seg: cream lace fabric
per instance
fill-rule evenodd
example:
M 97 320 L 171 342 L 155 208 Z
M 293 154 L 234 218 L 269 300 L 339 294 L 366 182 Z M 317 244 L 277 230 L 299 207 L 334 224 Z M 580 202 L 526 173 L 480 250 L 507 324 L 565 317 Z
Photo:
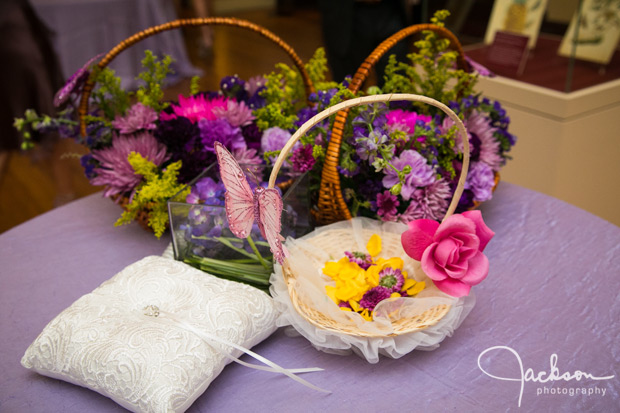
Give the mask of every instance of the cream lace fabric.
M 50 322 L 27 350 L 22 360 L 22 365 L 41 374 L 89 388 L 109 397 L 127 409 L 138 412 L 183 412 L 202 394 L 230 360 L 225 355 L 226 351 L 236 357 L 241 356 L 241 351 L 202 339 L 196 330 L 250 349 L 275 331 L 277 314 L 272 300 L 268 295 L 252 287 L 213 277 L 183 263 L 153 255 L 129 266 L 90 293 L 79 299 Z

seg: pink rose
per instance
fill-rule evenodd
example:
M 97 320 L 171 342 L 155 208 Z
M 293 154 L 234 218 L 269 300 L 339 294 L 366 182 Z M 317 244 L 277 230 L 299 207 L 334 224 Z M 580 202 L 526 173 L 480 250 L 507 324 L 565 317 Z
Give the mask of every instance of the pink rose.
M 468 211 L 461 214 L 453 215 L 440 224 L 436 221 L 425 219 L 414 220 L 408 223 L 409 229 L 402 234 L 401 239 L 405 252 L 414 259 L 421 262 L 422 269 L 434 282 L 438 289 L 454 297 L 460 297 L 468 295 L 472 286 L 477 284 L 486 278 L 489 268 L 489 263 L 487 258 L 482 252 L 495 233 L 486 226 L 479 211 Z

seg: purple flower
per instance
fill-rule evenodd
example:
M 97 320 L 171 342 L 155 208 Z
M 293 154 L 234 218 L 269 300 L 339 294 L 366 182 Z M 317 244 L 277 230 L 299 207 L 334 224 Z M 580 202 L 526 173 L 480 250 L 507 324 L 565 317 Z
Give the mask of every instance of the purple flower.
M 313 155 L 313 145 L 307 145 L 301 146 L 294 151 L 290 159 L 290 161 L 295 171 L 302 173 L 311 170 L 314 165 L 316 161 Z
M 215 154 L 204 151 L 200 142 L 200 131 L 197 125 L 184 117 L 179 117 L 166 121 L 160 121 L 159 125 L 154 134 L 158 141 L 166 146 L 171 157 L 171 160 L 175 162 L 181 160 L 182 166 L 178 176 L 179 182 L 189 182 L 202 172 L 205 167 L 215 160 Z
M 232 153 L 233 157 L 237 160 L 240 165 L 258 165 L 262 164 L 262 159 L 257 153 L 257 149 L 247 148 L 239 148 L 233 150 Z
M 112 123 L 112 126 L 118 129 L 121 134 L 130 134 L 142 130 L 151 130 L 156 128 L 155 122 L 157 119 L 157 113 L 153 109 L 138 102 L 131 107 L 123 117 L 117 116 Z
M 66 83 L 55 95 L 53 101 L 54 107 L 59 107 L 67 101 L 72 93 L 79 93 L 90 74 L 89 68 L 94 62 L 102 56 L 102 54 L 98 54 L 98 55 L 90 59 L 68 79 Z
M 221 143 L 227 148 L 232 151 L 238 149 L 243 149 L 247 147 L 240 128 L 232 126 L 226 119 L 219 119 L 211 120 L 203 119 L 197 122 L 200 130 L 200 134 L 201 142 L 205 150 L 211 152 L 215 152 L 214 145 L 216 141 Z
M 345 256 L 348 257 L 350 262 L 357 263 L 361 268 L 365 270 L 369 268 L 372 264 L 372 257 L 367 253 L 356 251 L 353 252 L 345 251 Z
M 93 157 L 91 153 L 90 153 L 83 155 L 80 159 L 80 163 L 84 170 L 84 171 L 86 178 L 90 180 L 96 176 L 95 172 L 94 170 L 96 166 L 96 162 Z
M 373 311 L 378 304 L 385 299 L 390 298 L 392 290 L 383 286 L 378 286 L 371 289 L 365 293 L 360 301 L 360 306 L 369 310 Z
M 248 93 L 245 87 L 245 82 L 236 74 L 232 76 L 227 76 L 223 78 L 220 82 L 220 88 L 225 96 L 231 97 L 238 100 L 246 100 L 248 97 Z
M 260 76 L 256 76 L 251 78 L 245 83 L 244 87 L 250 96 L 255 95 L 261 88 L 265 87 L 266 81 L 264 77 Z
M 397 196 L 393 195 L 387 190 L 382 193 L 378 193 L 376 200 L 377 214 L 385 221 L 394 221 L 397 213 L 397 208 L 400 203 L 397 198 Z
M 355 139 L 356 153 L 360 159 L 364 160 L 368 160 L 369 163 L 373 163 L 377 154 L 378 146 L 387 143 L 389 140 L 388 136 L 380 131 L 373 130 L 367 137 L 359 137 Z
M 238 102 L 232 99 L 227 101 L 226 107 L 215 107 L 212 112 L 219 118 L 226 119 L 232 126 L 237 127 L 249 125 L 255 118 L 250 108 L 243 102 Z
M 500 154 L 500 142 L 493 136 L 497 129 L 491 125 L 491 120 L 483 114 L 476 111 L 471 114 L 465 121 L 466 128 L 472 137 L 476 137 L 479 142 L 478 160 L 485 163 L 491 167 L 493 171 L 499 171 L 504 161 Z M 461 138 L 457 138 L 457 142 L 462 149 Z
M 288 141 L 291 136 L 290 132 L 287 131 L 278 127 L 273 127 L 266 129 L 263 133 L 261 141 L 261 146 L 262 152 L 277 151 L 281 150 L 285 145 Z
M 259 151 L 261 147 L 261 140 L 262 134 L 258 127 L 254 122 L 250 124 L 242 127 L 242 133 L 246 142 L 247 147 L 250 148 L 255 149 Z
M 492 168 L 488 165 L 482 162 L 476 162 L 472 163 L 468 173 L 464 188 L 472 191 L 474 195 L 474 200 L 482 202 L 492 198 L 492 189 L 494 185 L 494 174 Z
M 401 153 L 399 157 L 393 159 L 391 164 L 401 172 L 405 166 L 411 166 L 411 171 L 406 176 L 402 186 L 401 195 L 404 200 L 409 200 L 417 187 L 423 187 L 429 185 L 435 181 L 435 175 L 432 167 L 426 163 L 426 159 L 415 150 L 406 150 Z M 393 168 L 389 167 L 384 169 L 385 175 L 382 181 L 384 188 L 391 188 L 400 182 L 398 174 Z
M 389 267 L 385 267 L 383 270 L 379 272 L 379 286 L 382 286 L 391 289 L 392 292 L 399 292 L 404 284 L 404 276 L 400 269 Z
M 186 202 L 193 204 L 204 203 L 210 205 L 222 205 L 223 194 L 225 193 L 225 188 L 221 183 L 217 183 L 210 177 L 201 178 L 191 189 L 191 193 L 186 197 Z
M 452 192 L 449 184 L 445 179 L 441 179 L 423 188 L 419 188 L 415 190 L 411 197 L 410 202 L 406 210 L 399 217 L 399 221 L 405 223 L 418 219 L 425 219 L 438 220 L 442 219 L 449 205 L 449 202 L 452 196 Z
M 128 156 L 133 152 L 138 153 L 159 167 L 168 157 L 165 146 L 159 143 L 150 133 L 143 132 L 136 135 L 122 135 L 114 138 L 111 147 L 93 151 L 93 158 L 99 162 L 101 165 L 93 170 L 98 175 L 89 181 L 94 185 L 106 185 L 103 195 L 107 197 L 117 194 L 127 193 L 135 189 L 142 179 L 141 175 L 136 174 L 128 160 Z

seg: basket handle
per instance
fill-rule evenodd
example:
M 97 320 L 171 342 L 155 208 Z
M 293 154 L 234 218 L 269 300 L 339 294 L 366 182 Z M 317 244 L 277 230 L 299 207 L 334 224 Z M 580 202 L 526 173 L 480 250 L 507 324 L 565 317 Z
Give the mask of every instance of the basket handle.
M 252 31 L 270 40 L 285 51 L 301 74 L 307 99 L 315 90 L 302 61 L 292 47 L 272 32 L 262 27 L 248 21 L 234 18 L 216 17 L 210 17 L 208 18 L 200 18 L 182 19 L 176 20 L 146 29 L 137 33 L 122 41 L 112 49 L 101 59 L 97 65 L 100 69 L 104 68 L 119 54 L 126 49 L 144 39 L 161 32 L 183 27 L 188 27 L 208 25 L 218 25 L 238 27 Z M 95 84 L 93 72 L 85 84 L 82 91 L 78 112 L 79 116 L 80 134 L 86 137 L 86 125 L 85 118 L 88 113 L 88 101 Z
M 456 209 L 464 189 L 465 182 L 469 167 L 470 151 L 469 142 L 467 132 L 463 123 L 457 115 L 446 105 L 434 99 L 424 96 L 412 94 L 379 94 L 347 100 L 326 109 L 316 115 L 307 121 L 295 132 L 284 146 L 274 164 L 269 181 L 269 188 L 273 188 L 279 171 L 285 160 L 287 155 L 298 140 L 317 124 L 326 118 L 342 110 L 361 105 L 382 102 L 386 103 L 392 101 L 401 101 L 405 100 L 409 101 L 426 103 L 443 111 L 455 124 L 462 138 L 463 146 L 463 162 L 457 185 L 450 204 L 442 222 L 452 215 Z
M 328 147 L 322 173 L 318 203 L 319 209 L 319 221 L 336 218 L 351 219 L 351 214 L 341 194 L 340 178 L 337 168 L 339 162 L 340 148 L 348 113 L 348 108 L 336 115 L 332 129 L 332 133 Z M 408 36 L 424 31 L 433 31 L 450 41 L 451 47 L 458 52 L 457 67 L 462 70 L 469 71 L 469 65 L 466 60 L 461 44 L 453 33 L 443 27 L 432 24 L 417 24 L 402 29 L 383 41 L 365 60 L 358 69 L 348 87 L 354 94 L 358 92 L 370 73 L 370 69 L 397 43 Z

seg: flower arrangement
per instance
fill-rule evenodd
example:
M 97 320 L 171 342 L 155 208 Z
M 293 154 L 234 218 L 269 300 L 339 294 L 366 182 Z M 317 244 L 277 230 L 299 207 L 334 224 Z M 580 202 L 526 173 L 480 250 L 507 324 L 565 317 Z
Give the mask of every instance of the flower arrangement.
M 409 222 L 416 219 L 441 220 L 445 214 L 456 185 L 462 162 L 462 144 L 452 121 L 442 112 L 432 106 L 409 102 L 392 102 L 388 105 L 381 103 L 363 108 L 354 108 L 349 112 L 341 146 L 338 169 L 344 197 L 352 216 L 365 216 L 386 221 Z M 412 93 L 431 97 L 447 105 L 460 116 L 468 129 L 471 148 L 471 163 L 464 192 L 456 212 L 464 211 L 491 198 L 499 171 L 509 158 L 508 152 L 515 143 L 515 137 L 507 131 L 510 120 L 500 103 L 491 101 L 474 90 L 479 73 L 456 69 L 457 52 L 448 50 L 449 40 L 440 38 L 434 31 L 425 31 L 423 39 L 416 42 L 417 51 L 409 55 L 411 64 L 396 61 L 395 57 L 391 56 L 385 72 L 385 82 L 382 88 L 370 87 L 367 94 L 392 93 Z M 329 128 L 322 125 L 314 133 L 315 152 L 320 167 L 330 137 Z M 448 11 L 439 11 L 431 21 L 442 28 Z M 485 72 L 479 65 L 473 64 L 481 72 Z M 312 172 L 321 173 L 319 167 Z
M 222 142 L 240 164 L 267 165 L 273 161 L 293 132 L 317 113 L 344 100 L 368 93 L 416 93 L 434 98 L 449 105 L 464 120 L 472 149 L 472 162 L 457 213 L 490 199 L 500 170 L 509 158 L 508 153 L 516 139 L 508 130 L 510 120 L 501 105 L 482 96 L 474 90 L 478 74 L 455 68 L 457 53 L 447 49 L 450 43 L 430 30 L 416 43 L 417 51 L 409 56 L 411 65 L 390 58 L 383 88 L 374 87 L 356 95 L 348 89 L 350 78 L 338 83 L 326 81 L 327 63 L 323 50 L 319 49 L 305 67 L 317 92 L 305 97 L 303 80 L 297 70 L 281 63 L 270 74 L 245 81 L 234 75 L 222 78 L 219 91 L 200 92 L 197 78 L 193 79 L 188 96 L 180 96 L 176 102 L 164 101 L 162 90 L 170 70 L 171 57 L 158 58 L 148 51 L 142 63 L 144 70 L 138 77 L 144 82 L 136 91 L 125 91 L 112 70 L 95 67 L 93 75 L 96 86 L 90 97 L 86 137 L 78 134 L 77 103 L 83 83 L 90 74 L 92 60 L 75 74 L 54 100 L 60 111 L 56 116 L 40 115 L 30 110 L 14 124 L 24 135 L 24 147 L 31 146 L 31 137 L 36 133 L 53 130 L 86 146 L 90 151 L 80 159 L 90 183 L 104 187 L 103 194 L 124 205 L 125 210 L 116 225 L 126 224 L 148 210 L 148 224 L 159 238 L 168 223 L 167 199 L 183 190 L 191 191 L 185 186 L 215 161 L 214 142 Z M 349 113 L 338 166 L 344 198 L 352 215 L 406 223 L 418 219 L 440 220 L 445 214 L 462 164 L 462 143 L 451 120 L 432 107 L 406 102 L 393 102 L 352 109 Z M 298 174 L 309 172 L 311 205 L 317 205 L 321 173 L 332 132 L 333 120 L 325 120 L 300 139 L 285 163 Z M 431 22 L 441 27 L 448 12 L 439 11 Z
M 31 139 L 35 133 L 55 131 L 65 138 L 72 138 L 89 148 L 89 153 L 80 157 L 80 161 L 90 182 L 104 187 L 103 195 L 124 203 L 125 211 L 115 224 L 120 225 L 133 221 L 141 211 L 149 211 L 148 224 L 160 238 L 168 222 L 167 200 L 182 190 L 207 167 L 216 161 L 214 142 L 221 142 L 242 165 L 264 165 L 273 160 L 291 134 L 308 104 L 299 72 L 280 62 L 272 73 L 244 81 L 235 75 L 222 78 L 219 91 L 198 92 L 198 78 L 192 79 L 189 96 L 180 95 L 176 102 L 163 101 L 163 88 L 167 77 L 171 72 L 169 55 L 161 59 L 147 51 L 142 63 L 143 69 L 139 77 L 144 83 L 135 91 L 123 90 L 119 79 L 110 68 L 95 68 L 94 76 L 96 87 L 91 94 L 89 106 L 93 110 L 87 117 L 87 135 L 81 137 L 78 130 L 77 104 L 84 82 L 88 78 L 94 58 L 78 71 L 57 94 L 55 103 L 59 108 L 58 116 L 40 115 L 29 109 L 23 118 L 15 120 L 15 127 L 23 133 L 23 148 L 32 147 Z M 298 175 L 312 168 L 315 162 L 312 147 L 301 145 L 293 151 L 288 164 Z M 306 67 L 316 85 L 329 85 L 324 81 L 327 68 L 323 50 L 319 49 Z
M 350 311 L 360 314 L 366 321 L 373 321 L 373 310 L 380 302 L 389 298 L 406 297 L 413 297 L 425 288 L 425 282 L 409 278 L 407 272 L 403 270 L 404 263 L 401 257 L 377 258 L 382 248 L 380 235 L 372 234 L 366 246 L 368 252 L 346 251 L 344 257 L 337 261 L 326 262 L 322 272 L 334 281 L 336 285 L 326 285 L 325 289 L 328 296 L 344 311 Z

